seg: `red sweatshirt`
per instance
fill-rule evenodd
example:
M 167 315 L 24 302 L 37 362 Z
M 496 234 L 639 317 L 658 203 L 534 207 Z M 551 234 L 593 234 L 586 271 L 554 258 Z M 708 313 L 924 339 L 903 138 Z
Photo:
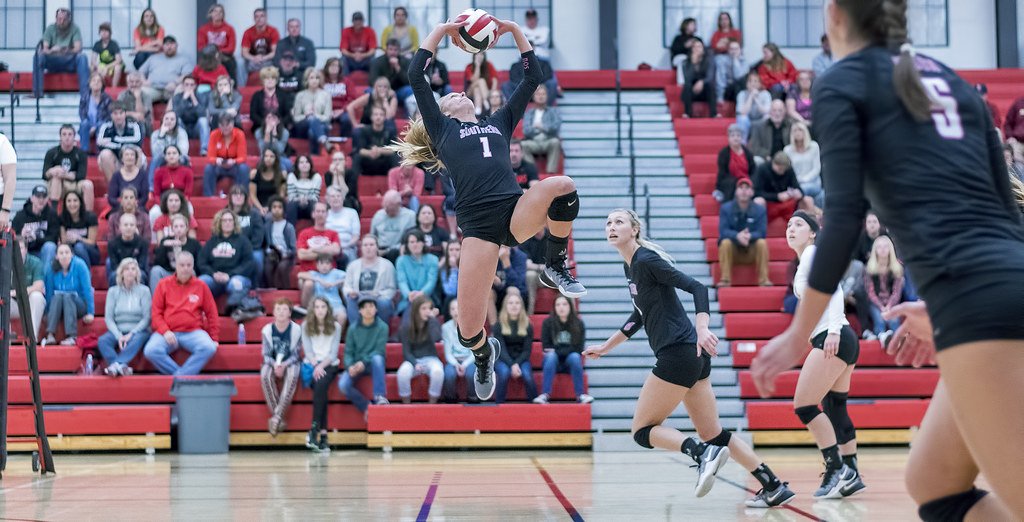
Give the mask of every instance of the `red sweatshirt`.
M 219 320 L 217 306 L 210 290 L 199 278 L 193 276 L 186 284 L 181 284 L 173 273 L 159 282 L 153 295 L 152 308 L 152 326 L 154 332 L 162 335 L 169 331 L 176 332 L 189 332 L 201 329 L 206 330 L 216 343 L 219 337 Z
M 214 129 L 209 138 L 207 156 L 211 163 L 215 164 L 218 157 L 224 159 L 235 159 L 237 163 L 246 163 L 247 147 L 245 135 L 243 131 L 237 128 L 233 127 L 231 136 L 229 142 L 225 144 L 223 134 L 219 128 Z
M 789 59 L 784 59 L 784 63 L 783 70 L 779 71 L 771 71 L 764 63 L 759 67 L 757 72 L 765 89 L 769 89 L 778 84 L 785 82 L 794 83 L 797 81 L 798 71 Z
M 197 49 L 201 50 L 207 45 L 212 44 L 216 45 L 222 53 L 229 55 L 233 55 L 236 47 L 236 36 L 234 28 L 230 24 L 224 23 L 215 26 L 211 21 L 198 28 L 197 32 Z

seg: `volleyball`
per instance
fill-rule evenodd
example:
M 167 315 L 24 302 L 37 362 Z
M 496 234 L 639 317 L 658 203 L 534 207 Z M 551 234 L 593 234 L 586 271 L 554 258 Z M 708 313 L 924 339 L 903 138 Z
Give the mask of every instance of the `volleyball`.
M 488 49 L 496 42 L 498 35 L 498 26 L 493 16 L 481 9 L 467 9 L 456 17 L 455 22 L 468 21 L 468 25 L 459 28 L 459 34 L 463 49 L 474 54 Z

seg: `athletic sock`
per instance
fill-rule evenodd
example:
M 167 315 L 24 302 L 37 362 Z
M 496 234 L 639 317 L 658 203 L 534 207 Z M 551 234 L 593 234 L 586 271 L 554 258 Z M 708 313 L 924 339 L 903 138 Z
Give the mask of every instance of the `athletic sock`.
M 771 469 L 765 464 L 765 463 L 761 463 L 756 469 L 750 472 L 766 491 L 773 491 L 781 485 L 781 482 Z
M 681 452 L 689 456 L 696 461 L 699 461 L 700 456 L 702 455 L 706 448 L 706 444 L 702 443 L 691 437 L 687 437 L 683 442 Z
M 556 237 L 548 232 L 545 234 L 546 246 L 545 259 L 547 266 L 557 266 L 565 263 L 567 256 L 568 237 Z
M 842 455 L 842 462 L 852 469 L 858 472 L 857 461 L 857 457 L 856 453 L 848 455 Z
M 840 455 L 838 445 L 834 445 L 820 450 L 825 460 L 826 467 L 830 469 L 838 469 L 842 467 L 843 463 L 842 459 Z
M 477 348 L 472 350 L 475 359 L 478 364 L 485 364 L 491 355 L 492 349 L 490 343 L 485 341 L 484 344 Z

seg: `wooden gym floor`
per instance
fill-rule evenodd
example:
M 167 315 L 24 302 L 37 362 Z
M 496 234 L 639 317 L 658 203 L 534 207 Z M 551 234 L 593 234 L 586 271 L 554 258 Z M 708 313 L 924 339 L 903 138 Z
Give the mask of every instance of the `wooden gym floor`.
M 871 521 L 916 520 L 916 509 L 905 493 L 901 477 L 908 449 L 863 449 L 859 463 L 869 489 L 850 500 L 813 502 L 811 496 L 823 467 L 816 451 L 809 449 L 762 449 L 763 458 L 799 495 L 789 508 L 750 511 L 741 504 L 757 483 L 734 462 L 723 468 L 712 492 L 702 500 L 693 497 L 695 471 L 688 468 L 684 457 L 660 451 L 624 453 L 592 453 L 588 451 L 450 451 L 385 453 L 365 450 L 335 450 L 328 458 L 300 451 L 234 451 L 230 455 L 188 456 L 166 453 L 155 455 L 55 455 L 57 474 L 42 478 L 31 472 L 28 455 L 12 455 L 0 487 L 0 520 L 56 521 L 61 520 L 233 520 L 251 522 L 266 520 L 470 520 L 474 521 L 553 520 L 642 521 L 666 520 Z

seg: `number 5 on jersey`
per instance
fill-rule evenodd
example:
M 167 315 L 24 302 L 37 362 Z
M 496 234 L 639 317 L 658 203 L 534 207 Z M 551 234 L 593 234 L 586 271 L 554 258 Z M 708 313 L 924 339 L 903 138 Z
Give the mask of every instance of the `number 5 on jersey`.
M 946 139 L 963 139 L 964 133 L 961 118 L 958 112 L 958 104 L 947 81 L 942 78 L 922 78 L 922 83 L 933 103 L 932 119 L 940 136 Z
M 492 157 L 492 153 L 490 149 L 488 137 L 484 136 L 479 138 L 483 148 L 483 157 L 488 158 Z

